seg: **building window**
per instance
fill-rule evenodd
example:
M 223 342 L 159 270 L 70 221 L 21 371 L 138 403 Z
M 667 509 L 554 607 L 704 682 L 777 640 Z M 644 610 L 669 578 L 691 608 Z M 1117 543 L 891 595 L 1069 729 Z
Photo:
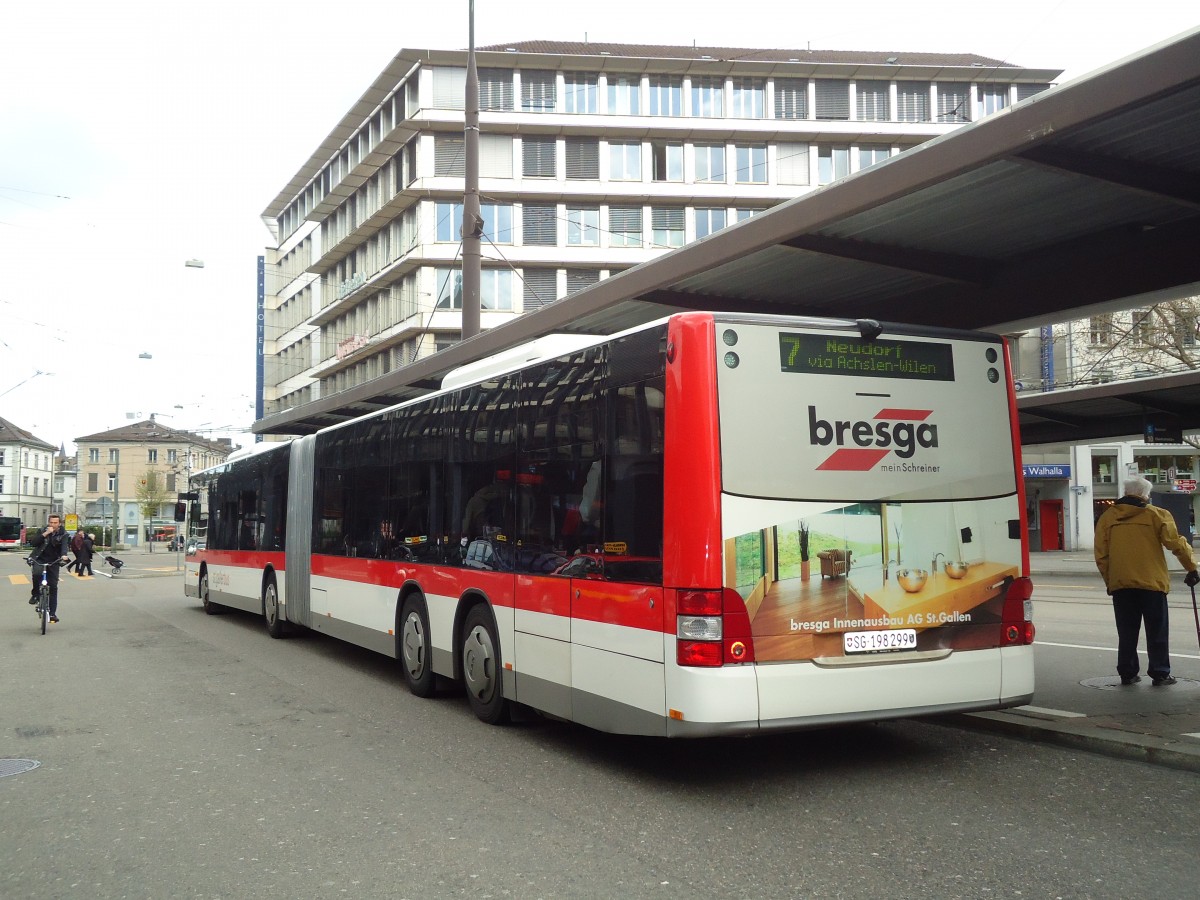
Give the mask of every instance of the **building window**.
M 1155 324 L 1153 308 L 1139 308 L 1131 311 L 1131 335 L 1135 342 L 1144 345 L 1150 345 L 1154 343 Z
M 673 248 L 683 246 L 685 237 L 684 207 L 671 207 L 669 208 L 652 208 L 651 215 L 652 245 L 662 248 Z
M 465 68 L 437 67 L 433 69 L 433 107 L 440 109 L 464 109 L 465 103 L 465 86 L 466 72 Z
M 858 81 L 856 85 L 856 94 L 857 116 L 859 120 L 868 121 L 889 121 L 889 83 L 880 81 Z
M 598 283 L 600 279 L 600 270 L 588 269 L 566 269 L 567 297 Z
M 599 246 L 599 206 L 568 206 L 566 210 L 567 224 L 567 244 L 571 246 Z
M 980 84 L 977 88 L 976 118 L 988 115 L 1007 107 L 1009 100 L 1009 89 L 1007 85 L 994 85 Z
M 434 174 L 439 177 L 454 177 L 461 178 L 465 176 L 465 152 L 462 136 L 440 135 L 435 135 Z
M 736 164 L 735 177 L 737 182 L 763 184 L 767 183 L 767 145 L 735 145 L 735 160 Z
M 859 148 L 859 169 L 865 169 L 885 160 L 890 157 L 890 148 L 886 147 L 873 147 L 868 146 Z
M 595 74 L 579 73 L 567 73 L 564 77 L 564 111 L 568 113 L 594 114 L 598 112 L 598 78 Z
M 488 241 L 494 244 L 510 244 L 514 243 L 513 234 L 513 209 L 511 204 L 483 203 L 480 208 L 480 212 L 483 219 L 483 237 Z
M 483 310 L 492 310 L 509 311 L 513 309 L 512 286 L 513 273 L 511 269 L 483 269 L 480 274 L 480 305 Z
M 926 82 L 897 82 L 897 120 L 903 122 L 930 122 L 930 84 Z
M 937 87 L 937 122 L 942 123 L 960 123 L 970 121 L 970 111 L 969 107 L 970 93 L 970 85 L 966 83 L 938 82 Z
M 96 493 L 98 490 L 98 473 L 94 472 L 89 472 L 87 479 L 87 489 L 89 493 Z
M 529 311 L 551 303 L 556 299 L 557 283 L 557 269 L 525 269 L 523 275 L 523 303 L 525 311 Z
M 1180 346 L 1194 346 L 1197 342 L 1197 319 L 1194 313 L 1183 311 L 1175 311 L 1175 324 L 1176 340 Z
M 526 204 L 523 208 L 523 244 L 534 246 L 555 246 L 557 242 L 557 220 L 556 207 L 552 205 L 532 205 Z
M 148 460 L 147 458 L 148 463 L 157 463 L 158 459 L 158 449 L 148 449 Z
M 480 305 L 483 310 L 512 310 L 512 271 L 508 269 L 483 269 L 480 274 Z M 438 298 L 437 309 L 462 309 L 462 269 L 437 268 Z
M 478 73 L 479 89 L 479 107 L 481 111 L 511 111 L 514 107 L 513 78 L 513 71 L 508 69 L 479 69 Z
M 820 147 L 818 151 L 818 184 L 824 185 L 843 177 L 849 174 L 849 159 L 850 155 L 848 147 Z
M 554 71 L 521 71 L 521 86 L 522 110 L 529 112 L 551 112 L 555 110 L 556 84 L 556 76 Z
M 98 448 L 89 448 L 89 462 L 95 463 L 100 461 L 100 452 Z
M 177 492 L 176 477 L 175 473 L 168 473 L 166 477 L 166 491 L 171 492 Z
M 816 79 L 815 84 L 815 118 L 819 120 L 849 120 L 849 81 L 842 79 Z
M 709 77 L 693 77 L 691 83 L 691 96 L 692 100 L 691 115 L 698 117 L 724 117 L 724 79 Z
M 734 222 L 742 222 L 762 212 L 762 209 L 754 208 L 738 208 L 733 210 Z
M 175 449 L 167 449 L 167 462 L 170 464 L 175 464 L 178 460 L 178 451 Z
M 608 113 L 619 115 L 640 115 L 640 76 L 609 75 L 607 81 Z
M 698 144 L 694 146 L 695 168 L 695 182 L 700 183 L 724 183 L 726 179 L 725 163 L 726 147 L 722 144 Z
M 115 492 L 116 488 L 116 475 L 113 473 L 109 473 L 107 479 L 107 492 Z
M 704 237 L 726 227 L 726 210 L 722 208 L 696 208 L 695 213 L 695 230 L 697 239 Z
M 762 79 L 746 78 L 734 78 L 732 82 L 732 107 L 731 112 L 734 117 L 745 118 L 765 118 L 765 83 Z
M 522 142 L 523 170 L 524 177 L 548 178 L 556 178 L 556 142 L 554 138 L 541 138 L 523 137 Z
M 784 119 L 808 119 L 808 81 L 803 79 L 778 79 L 775 83 L 774 101 L 775 113 L 775 118 Z
M 1093 346 L 1108 346 L 1112 344 L 1113 330 L 1113 317 L 1110 312 L 1090 317 L 1089 322 L 1089 343 Z
M 513 177 L 513 143 L 511 135 L 480 135 L 479 148 L 479 172 L 481 177 L 500 178 L 509 179 Z
M 459 241 L 462 216 L 462 204 L 441 201 L 436 204 L 436 241 L 441 242 L 455 242 Z
M 565 143 L 565 154 L 566 178 L 570 180 L 599 180 L 599 139 L 566 138 Z
M 639 206 L 614 206 L 609 208 L 609 224 L 610 246 L 624 246 L 641 247 L 643 242 L 642 232 L 643 228 L 643 209 Z
M 652 175 L 654 181 L 683 181 L 683 145 L 679 143 L 662 142 L 657 141 L 651 143 L 651 152 L 653 168 Z
M 460 269 L 437 268 L 436 273 L 437 282 L 436 309 L 462 309 L 462 273 Z
M 119 462 L 119 449 L 114 449 L 110 448 L 108 452 L 108 462 L 113 463 Z M 26 465 L 28 461 L 26 458 Z
M 810 183 L 809 160 L 809 145 L 784 143 L 777 146 L 777 180 L 779 184 L 790 185 L 806 185 Z
M 678 78 L 662 77 L 650 77 L 649 82 L 649 111 L 652 116 L 682 116 L 682 80 Z
M 609 142 L 609 180 L 641 181 L 641 142 Z

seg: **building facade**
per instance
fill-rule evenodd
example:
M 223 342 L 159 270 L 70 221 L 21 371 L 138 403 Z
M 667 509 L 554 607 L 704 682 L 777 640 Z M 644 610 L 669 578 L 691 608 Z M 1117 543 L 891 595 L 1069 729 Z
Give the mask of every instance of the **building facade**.
M 229 439 L 209 440 L 198 435 L 160 425 L 153 417 L 124 427 L 77 438 L 77 495 L 78 511 L 83 527 L 116 525 L 116 544 L 135 546 L 172 534 L 175 528 L 173 510 L 178 493 L 186 491 L 191 473 L 222 463 L 234 449 Z
M 1023 458 L 1028 523 L 1033 551 L 1086 550 L 1094 546 L 1094 522 L 1121 494 L 1124 479 L 1139 474 L 1154 484 L 1154 503 L 1172 511 L 1180 530 L 1195 534 L 1198 479 L 1200 475 L 1200 441 L 1183 436 L 1182 424 L 1155 410 L 1147 418 L 1147 425 L 1167 425 L 1166 433 L 1150 432 L 1125 440 L 1025 448 Z M 1014 338 L 1014 367 L 1020 391 L 1047 391 L 1196 370 L 1200 365 L 1200 298 L 1186 298 L 1093 315 L 1087 318 L 1047 326 Z
M 55 447 L 4 418 L 0 418 L 0 517 L 18 517 L 28 527 L 44 526 L 52 510 Z
M 1059 71 L 1032 70 L 968 54 L 908 54 L 616 45 L 530 41 L 477 51 L 480 105 L 479 186 L 482 210 L 481 326 L 486 329 L 850 174 L 1045 89 Z M 274 241 L 265 258 L 263 328 L 263 415 L 271 415 L 359 385 L 458 341 L 461 328 L 461 207 L 464 188 L 464 97 L 467 56 L 464 51 L 404 50 L 398 54 L 262 214 Z

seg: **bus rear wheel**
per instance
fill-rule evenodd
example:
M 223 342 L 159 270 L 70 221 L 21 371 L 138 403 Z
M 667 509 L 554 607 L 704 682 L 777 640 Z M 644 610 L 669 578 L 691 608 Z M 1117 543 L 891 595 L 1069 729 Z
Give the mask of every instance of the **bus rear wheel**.
M 427 698 L 434 694 L 436 681 L 431 662 L 431 643 L 429 635 L 428 614 L 423 599 L 414 593 L 405 600 L 401 612 L 400 639 L 399 653 L 405 680 L 410 690 L 415 696 Z
M 480 603 L 468 612 L 464 625 L 464 637 L 462 645 L 462 670 L 469 703 L 473 711 L 480 720 L 488 724 L 501 724 L 507 720 L 509 709 L 502 692 L 502 659 L 494 621 L 486 605 Z
M 267 631 L 270 637 L 278 639 L 283 637 L 285 633 L 283 621 L 281 615 L 278 591 L 274 575 L 268 575 L 263 594 L 263 610 Z
M 199 593 L 204 611 L 207 615 L 216 615 L 224 610 L 220 605 L 213 602 L 210 597 L 208 570 L 204 569 L 200 575 L 199 588 Z

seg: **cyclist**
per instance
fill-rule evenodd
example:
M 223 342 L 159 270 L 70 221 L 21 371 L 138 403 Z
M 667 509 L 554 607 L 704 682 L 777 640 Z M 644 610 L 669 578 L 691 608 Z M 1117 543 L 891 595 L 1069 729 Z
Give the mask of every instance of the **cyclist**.
M 34 535 L 31 542 L 34 549 L 33 588 L 29 602 L 31 606 L 37 604 L 40 587 L 41 571 L 39 566 L 45 566 L 50 599 L 50 621 L 57 623 L 58 587 L 60 567 L 51 565 L 58 560 L 65 564 L 69 562 L 70 539 L 62 524 L 61 517 L 56 514 L 50 514 L 47 527 L 42 532 Z

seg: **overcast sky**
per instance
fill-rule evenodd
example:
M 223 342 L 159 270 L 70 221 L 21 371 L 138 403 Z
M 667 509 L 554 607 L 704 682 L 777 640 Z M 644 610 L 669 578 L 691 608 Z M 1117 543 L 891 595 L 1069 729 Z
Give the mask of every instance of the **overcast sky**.
M 254 415 L 255 261 L 270 238 L 259 215 L 399 48 L 466 48 L 468 0 L 426 4 L 356 0 L 209 0 L 204 4 L 79 0 L 18 0 L 5 11 L 0 62 L 0 416 L 73 453 L 74 438 L 128 423 L 127 413 L 156 414 L 168 426 L 252 440 L 247 431 Z M 649 4 L 639 0 L 612 0 L 593 6 L 552 0 L 477 0 L 476 45 L 536 39 L 835 50 L 970 52 L 1028 67 L 1062 69 L 1064 82 L 1199 25 L 1200 13 L 1193 2 L 893 2 L 809 4 L 753 1 Z M 203 259 L 205 268 L 185 268 L 188 259 Z

